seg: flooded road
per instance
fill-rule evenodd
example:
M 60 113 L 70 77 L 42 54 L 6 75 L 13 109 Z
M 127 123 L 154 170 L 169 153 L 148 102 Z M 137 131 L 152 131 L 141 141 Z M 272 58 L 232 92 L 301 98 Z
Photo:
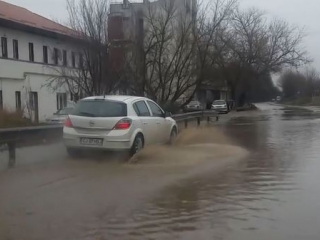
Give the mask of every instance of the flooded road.
M 257 112 L 229 115 L 216 126 L 238 145 L 250 151 L 250 155 L 238 162 L 227 166 L 223 171 L 217 172 L 209 168 L 190 177 L 178 178 L 186 172 L 186 168 L 173 166 L 167 169 L 126 167 L 116 162 L 106 163 L 100 160 L 90 161 L 67 161 L 61 152 L 55 161 L 49 157 L 44 163 L 36 161 L 29 165 L 25 163 L 13 170 L 0 171 L 0 240 L 19 239 L 29 240 L 37 239 L 64 239 L 68 240 L 79 239 L 133 239 L 174 239 L 271 240 L 283 240 L 320 239 L 320 186 L 319 182 L 320 156 L 320 115 L 315 112 L 262 104 Z M 54 146 L 55 152 L 61 146 Z

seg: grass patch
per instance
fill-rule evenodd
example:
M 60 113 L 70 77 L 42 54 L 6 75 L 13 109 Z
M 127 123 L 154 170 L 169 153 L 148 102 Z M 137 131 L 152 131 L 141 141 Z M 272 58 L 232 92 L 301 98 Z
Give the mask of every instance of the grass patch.
M 311 104 L 312 100 L 312 98 L 308 97 L 300 97 L 302 98 L 290 99 L 285 99 L 281 102 L 284 104 L 291 105 L 306 106 Z
M 306 106 L 320 106 L 320 97 L 300 97 L 302 98 L 290 99 L 284 99 L 281 103 L 289 105 Z
M 320 106 L 320 97 L 313 97 L 310 103 L 311 106 Z

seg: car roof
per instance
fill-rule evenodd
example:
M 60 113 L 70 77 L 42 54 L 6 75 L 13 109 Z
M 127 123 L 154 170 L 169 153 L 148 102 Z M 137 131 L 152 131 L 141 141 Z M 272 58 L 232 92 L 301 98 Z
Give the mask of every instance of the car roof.
M 137 100 L 148 99 L 144 97 L 131 96 L 123 95 L 106 95 L 104 96 L 96 96 L 88 97 L 81 100 L 107 100 L 116 101 L 127 102 L 131 102 Z

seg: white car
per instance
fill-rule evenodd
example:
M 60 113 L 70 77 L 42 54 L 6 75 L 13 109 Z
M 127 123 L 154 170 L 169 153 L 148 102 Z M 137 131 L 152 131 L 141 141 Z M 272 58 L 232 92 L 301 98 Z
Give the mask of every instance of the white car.
M 73 112 L 74 107 L 67 107 L 59 110 L 50 117 L 46 119 L 46 123 L 51 124 L 63 124 L 68 115 L 69 114 Z
M 85 149 L 118 150 L 129 151 L 133 155 L 138 152 L 146 145 L 171 142 L 177 136 L 178 128 L 175 120 L 171 118 L 171 114 L 165 112 L 153 101 L 144 97 L 124 96 L 99 96 L 86 98 L 78 102 L 72 114 L 68 116 L 64 124 L 63 135 L 64 143 L 70 156 L 77 156 L 80 150 Z
M 185 110 L 186 112 L 201 111 L 203 110 L 201 103 L 198 101 L 194 101 L 196 100 L 192 101 L 188 104 L 186 105 Z
M 212 109 L 218 111 L 220 113 L 226 113 L 226 115 L 229 111 L 228 112 L 228 107 L 226 101 L 224 100 L 217 100 L 213 102 L 212 105 Z

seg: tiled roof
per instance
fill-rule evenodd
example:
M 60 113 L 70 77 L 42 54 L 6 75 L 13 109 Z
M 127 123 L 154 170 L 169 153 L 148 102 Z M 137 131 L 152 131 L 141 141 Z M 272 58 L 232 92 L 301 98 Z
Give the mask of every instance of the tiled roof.
M 64 26 L 46 18 L 39 15 L 30 11 L 29 10 L 0 0 L 0 20 L 2 19 L 18 23 L 27 26 L 55 33 L 63 34 L 64 35 L 73 36 L 75 32 L 72 30 Z

